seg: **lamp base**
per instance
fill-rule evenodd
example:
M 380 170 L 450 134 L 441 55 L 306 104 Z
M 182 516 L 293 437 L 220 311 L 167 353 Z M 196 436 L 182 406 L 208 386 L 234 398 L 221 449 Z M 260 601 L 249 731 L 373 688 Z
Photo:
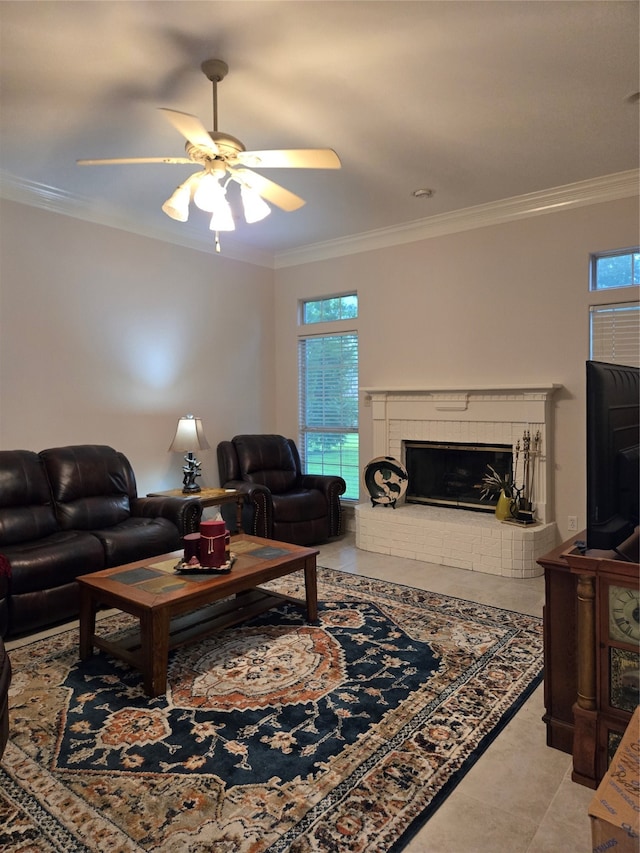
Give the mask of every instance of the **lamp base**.
M 201 491 L 201 486 L 196 483 L 184 484 L 182 491 L 185 494 L 192 494 L 197 493 Z
M 201 492 L 201 488 L 196 482 L 196 478 L 201 476 L 201 463 L 196 460 L 192 452 L 188 452 L 185 458 L 186 464 L 183 468 L 183 493 L 190 494 Z

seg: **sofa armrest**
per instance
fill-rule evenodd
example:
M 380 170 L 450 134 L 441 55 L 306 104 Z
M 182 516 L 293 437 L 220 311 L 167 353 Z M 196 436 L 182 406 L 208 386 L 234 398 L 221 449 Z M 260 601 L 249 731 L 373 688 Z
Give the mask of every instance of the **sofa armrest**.
M 303 488 L 320 490 L 324 495 L 327 501 L 329 513 L 329 537 L 339 536 L 342 531 L 342 509 L 340 501 L 340 497 L 346 490 L 346 483 L 342 477 L 331 475 L 325 475 L 301 474 L 300 482 Z
M 244 499 L 243 504 L 243 528 L 246 533 L 264 538 L 271 538 L 273 530 L 273 504 L 270 490 L 265 486 L 241 480 L 229 480 L 223 484 L 222 488 L 235 490 L 243 494 Z M 225 517 L 224 506 L 222 513 Z
M 300 479 L 301 487 L 307 489 L 316 489 L 322 492 L 328 497 L 333 496 L 340 497 L 346 490 L 346 483 L 342 477 L 330 475 L 325 475 L 303 474 Z
M 135 517 L 145 517 L 149 518 L 162 517 L 174 523 L 178 529 L 181 536 L 198 531 L 202 514 L 202 505 L 197 497 L 153 496 L 155 497 L 139 497 L 131 500 L 131 515 Z

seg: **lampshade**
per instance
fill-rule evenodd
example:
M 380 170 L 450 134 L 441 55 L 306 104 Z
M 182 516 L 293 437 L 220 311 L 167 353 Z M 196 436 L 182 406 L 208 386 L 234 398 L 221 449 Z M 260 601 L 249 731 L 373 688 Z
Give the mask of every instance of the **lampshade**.
M 176 432 L 168 451 L 185 452 L 192 452 L 196 450 L 206 450 L 210 447 L 205 437 L 201 419 L 189 414 L 180 418 L 178 422 Z
M 170 198 L 166 200 L 162 206 L 163 212 L 175 220 L 182 222 L 186 222 L 189 216 L 190 188 L 186 182 L 176 189 Z
M 197 207 L 204 211 L 213 213 L 221 199 L 226 200 L 224 190 L 219 181 L 222 174 L 218 171 L 217 176 L 213 173 L 206 173 L 201 176 L 195 191 L 193 200 Z
M 243 183 L 241 186 L 241 195 L 243 206 L 245 219 L 248 224 L 251 224 L 260 221 L 270 214 L 271 209 L 257 191 Z
M 209 227 L 211 231 L 231 231 L 235 230 L 235 226 L 230 205 L 224 197 L 218 203 L 215 210 L 213 211 Z

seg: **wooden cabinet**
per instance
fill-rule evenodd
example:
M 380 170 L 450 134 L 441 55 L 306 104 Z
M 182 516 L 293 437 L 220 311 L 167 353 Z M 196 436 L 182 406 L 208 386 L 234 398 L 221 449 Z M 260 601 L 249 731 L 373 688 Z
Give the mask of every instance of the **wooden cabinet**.
M 596 555 L 584 555 L 575 546 L 576 539 L 585 538 L 583 533 L 539 560 L 545 571 L 544 639 L 545 643 L 545 715 L 548 745 L 573 754 L 573 780 L 595 789 L 603 776 L 640 697 L 640 568 L 638 564 Z
M 573 779 L 595 788 L 604 775 L 640 698 L 640 565 L 633 563 L 594 556 L 585 556 L 572 549 L 565 555 L 571 571 L 577 578 L 578 609 L 577 613 L 578 663 L 577 693 L 574 716 Z
M 545 586 L 545 602 L 543 612 L 544 650 L 544 696 L 545 712 L 543 719 L 547 728 L 547 745 L 572 755 L 574 730 L 573 708 L 577 694 L 577 577 L 572 573 L 564 555 L 573 545 L 575 540 L 569 540 L 537 561 L 544 568 Z

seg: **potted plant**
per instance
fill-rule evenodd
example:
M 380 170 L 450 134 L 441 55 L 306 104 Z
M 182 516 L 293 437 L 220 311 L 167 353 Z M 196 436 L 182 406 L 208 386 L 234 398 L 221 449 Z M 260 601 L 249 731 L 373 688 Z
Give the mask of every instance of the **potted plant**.
M 487 465 L 488 471 L 482 478 L 482 486 L 481 499 L 493 498 L 497 500 L 495 510 L 496 516 L 499 520 L 503 520 L 511 516 L 511 511 L 512 503 L 515 498 L 513 484 L 511 478 L 511 472 L 499 473 L 492 465 Z

